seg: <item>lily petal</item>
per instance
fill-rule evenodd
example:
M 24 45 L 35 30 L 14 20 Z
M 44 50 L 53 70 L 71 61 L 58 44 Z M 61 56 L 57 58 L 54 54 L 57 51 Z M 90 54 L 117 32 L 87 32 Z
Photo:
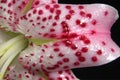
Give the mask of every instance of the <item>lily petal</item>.
M 0 3 L 0 24 L 4 26 L 3 27 L 7 28 L 8 30 L 16 32 L 16 27 L 18 23 L 20 15 L 21 16 L 25 14 L 23 13 L 25 13 L 27 9 L 25 9 L 29 7 L 28 6 L 29 4 L 32 8 L 38 6 L 40 4 L 40 5 L 46 3 L 57 3 L 57 0 L 1 0 Z M 38 5 L 36 5 L 37 3 Z
M 29 71 L 23 68 L 19 63 L 17 59 L 12 63 L 13 64 L 9 66 L 4 77 L 4 80 L 31 80 L 35 79 L 36 80 L 46 80 L 44 78 L 37 73 L 33 72 L 29 70 Z
M 4 80 L 14 80 L 12 79 L 17 80 L 34 80 L 32 79 L 39 80 L 63 80 L 67 79 L 72 80 L 78 80 L 74 75 L 71 70 L 60 71 L 56 72 L 48 73 L 45 72 L 44 74 L 43 72 L 41 73 L 37 72 L 37 70 L 35 71 L 29 70 L 31 69 L 27 70 L 26 69 L 27 65 L 26 67 L 22 67 L 19 63 L 17 57 L 14 62 L 13 60 L 13 62 L 8 68 L 6 72 L 6 74 L 4 78 Z
M 29 66 L 26 68 L 31 68 L 33 71 L 37 69 L 38 70 L 44 70 L 48 72 L 51 72 L 56 71 L 69 69 L 76 68 L 86 67 L 102 65 L 107 63 L 111 61 L 112 61 L 120 56 L 120 49 L 111 39 L 109 35 L 109 34 L 97 34 L 93 35 L 89 34 L 84 35 L 86 34 L 79 36 L 78 37 L 74 39 L 64 40 L 61 41 L 48 43 L 40 46 L 32 46 L 23 51 L 19 57 L 20 57 L 19 62 L 24 66 Z M 31 66 L 34 64 L 36 64 L 35 66 Z
M 92 34 L 96 33 L 101 34 L 106 33 L 110 33 L 110 29 L 112 25 L 118 17 L 118 13 L 117 10 L 110 6 L 102 4 L 98 4 L 84 5 L 73 5 L 65 4 L 67 5 L 61 4 L 45 4 L 38 7 L 32 9 L 25 15 L 20 18 L 19 21 L 18 28 L 17 26 L 16 30 L 24 34 L 33 38 L 53 38 L 61 39 L 68 37 L 70 34 L 75 33 L 76 35 L 85 34 Z
M 19 18 L 18 20 L 19 16 L 23 15 L 23 11 L 25 7 L 29 1 L 27 0 L 1 0 L 0 3 L 0 24 L 4 27 L 11 31 L 16 31 L 15 28 L 19 20 Z

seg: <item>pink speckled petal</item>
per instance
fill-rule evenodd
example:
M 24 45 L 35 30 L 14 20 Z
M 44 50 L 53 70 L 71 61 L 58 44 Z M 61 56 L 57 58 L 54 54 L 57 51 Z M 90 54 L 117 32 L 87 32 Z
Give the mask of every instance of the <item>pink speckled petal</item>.
M 45 45 L 37 46 L 32 47 L 30 50 L 23 51 L 22 55 L 19 57 L 23 59 L 19 61 L 24 65 L 22 66 L 30 66 L 35 63 L 36 64 L 38 64 L 34 67 L 32 67 L 33 70 L 38 69 L 42 70 L 43 68 L 47 71 L 53 71 L 64 70 L 74 68 L 85 67 L 102 65 L 107 63 L 119 57 L 120 55 L 120 49 L 112 40 L 110 36 L 110 29 L 112 25 L 118 17 L 118 13 L 117 12 L 114 8 L 107 5 L 101 4 L 81 5 L 57 5 L 60 7 L 55 7 L 53 12 L 49 11 L 52 9 L 50 8 L 57 4 L 49 4 L 50 7 L 49 8 L 42 10 L 44 8 L 46 8 L 47 4 L 37 8 L 36 8 L 29 12 L 27 13 L 29 14 L 35 10 L 38 12 L 36 14 L 32 13 L 34 18 L 28 18 L 27 14 L 25 18 L 21 16 L 20 24 L 25 24 L 21 26 L 20 27 L 21 31 L 27 35 L 28 36 L 38 37 L 43 38 L 54 38 L 58 39 L 58 42 L 49 43 Z M 59 19 L 58 17 L 56 21 L 56 11 L 59 10 Z M 35 21 L 39 21 L 40 19 L 41 23 L 39 24 L 34 24 Z M 22 26 L 29 26 L 23 30 Z M 57 25 L 53 26 L 53 24 L 55 21 Z M 26 25 L 26 21 L 31 24 Z M 71 9 L 73 13 L 71 15 L 70 13 Z M 49 19 L 50 14 L 53 17 Z M 31 57 L 30 53 L 34 54 Z M 36 19 L 39 17 L 39 20 Z M 43 13 L 47 12 L 46 13 L 46 14 Z M 29 62 L 29 64 L 26 63 Z M 34 17 L 37 16 L 36 18 Z
M 77 68 L 95 66 L 102 65 L 114 60 L 120 56 L 120 49 L 112 40 L 110 36 L 110 31 L 111 27 L 118 17 L 118 13 L 117 10 L 110 6 L 103 4 L 80 5 L 58 4 L 54 4 L 58 2 L 56 0 L 56 2 L 52 0 L 46 1 L 48 0 L 41 0 L 41 5 L 38 4 L 38 0 L 34 0 L 32 7 L 25 15 L 21 14 L 24 8 L 29 1 L 21 0 L 24 2 L 14 0 L 11 2 L 10 0 L 6 1 L 2 0 L 0 4 L 0 23 L 2 24 L 10 30 L 14 32 L 19 32 L 25 35 L 26 36 L 30 36 L 30 38 L 55 39 L 57 39 L 57 42 L 49 42 L 49 43 L 38 46 L 30 46 L 25 50 L 23 51 L 19 57 L 19 61 L 25 69 L 22 70 L 26 70 L 24 71 L 30 70 L 33 72 L 37 70 L 37 71 L 50 72 L 49 77 L 50 78 L 51 78 L 59 72 L 57 71 L 63 71 L 63 75 L 71 78 L 70 79 L 70 80 L 74 80 L 70 75 L 66 74 L 65 70 L 69 70 L 73 68 Z M 20 73 L 24 73 L 26 72 L 21 72 L 20 69 L 15 69 L 16 71 L 13 70 L 8 73 L 12 75 L 10 75 L 14 80 L 14 72 L 16 72 L 20 71 Z M 35 77 L 34 76 L 30 74 L 30 80 L 31 80 Z M 56 80 L 57 77 L 52 78 Z M 58 76 L 62 76 L 59 73 Z M 39 78 L 36 74 L 37 78 L 38 79 Z M 66 79 L 62 78 L 62 80 Z M 15 78 L 16 79 L 19 77 Z
M 14 62 L 9 66 L 6 72 L 7 72 L 4 77 L 4 80 L 47 80 L 45 79 L 50 80 L 67 80 L 65 79 L 70 80 L 78 80 L 72 72 L 71 70 L 60 71 L 48 73 L 49 72 L 45 72 L 39 73 L 38 70 L 32 71 L 31 69 L 27 70 L 27 68 L 26 70 L 27 66 L 22 67 L 19 63 L 17 57 Z M 43 76 L 44 74 L 44 78 Z
M 2 27 L 4 27 L 11 31 L 16 32 L 16 29 L 19 19 L 20 16 L 24 15 L 24 12 L 27 5 L 28 4 L 31 2 L 33 3 L 31 7 L 31 8 L 35 7 L 39 5 L 39 6 L 46 3 L 57 3 L 57 0 L 1 0 L 0 3 L 0 24 L 4 26 Z
M 34 71 L 28 70 L 27 70 L 19 64 L 19 63 L 17 59 L 16 57 L 16 59 L 8 68 L 4 77 L 4 80 L 45 80 L 40 74 Z
M 19 20 L 19 24 L 17 30 L 18 31 L 26 35 L 26 36 L 30 36 L 34 38 L 34 37 L 41 38 L 55 38 L 59 39 L 62 38 L 62 39 L 67 37 L 72 33 L 76 33 L 77 35 L 84 34 L 96 33 L 101 34 L 106 33 L 110 33 L 110 29 L 112 25 L 118 17 L 118 15 L 117 10 L 116 10 L 112 7 L 104 4 L 100 4 L 82 5 L 75 5 L 53 4 L 45 4 L 38 7 L 31 9 L 26 15 L 22 16 Z
M 32 46 L 28 48 L 22 52 L 19 59 L 20 63 L 24 66 L 29 66 L 27 67 L 28 69 L 30 68 L 34 71 L 35 69 L 44 70 L 50 72 L 56 71 L 69 69 L 74 68 L 88 67 L 92 66 L 96 66 L 105 64 L 111 61 L 112 61 L 120 56 L 120 49 L 111 39 L 109 34 L 93 34 L 95 35 L 88 34 L 84 34 L 80 36 L 79 36 L 76 38 L 72 39 L 68 39 L 60 41 L 54 43 L 54 42 L 39 46 Z M 35 66 L 31 66 L 34 64 L 35 64 Z M 28 63 L 29 61 L 29 65 Z
M 23 11 L 25 6 L 26 6 L 29 1 L 27 0 L 1 0 L 0 3 L 0 23 L 1 25 L 9 30 L 13 31 L 17 31 L 15 30 L 19 20 L 19 18 L 18 20 L 19 16 L 23 15 Z

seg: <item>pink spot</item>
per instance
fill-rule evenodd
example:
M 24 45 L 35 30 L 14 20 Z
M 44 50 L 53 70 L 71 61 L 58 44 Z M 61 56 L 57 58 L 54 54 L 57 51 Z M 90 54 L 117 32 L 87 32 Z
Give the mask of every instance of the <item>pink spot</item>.
M 31 76 L 27 75 L 26 74 L 26 78 L 29 78 Z
M 63 21 L 62 20 L 61 25 L 63 29 L 63 32 L 66 33 L 70 32 L 69 31 L 69 27 L 67 23 L 65 22 L 67 21 Z
M 66 80 L 69 80 L 69 77 L 65 76 Z
M 47 67 L 48 70 L 54 70 L 56 68 L 54 67 Z
M 29 12 L 28 17 L 31 17 L 31 13 L 30 14 Z
M 81 22 L 78 18 L 76 21 L 76 25 L 80 25 Z
M 115 51 L 112 47 L 111 50 L 112 52 L 116 52 Z
M 39 10 L 38 14 L 41 15 L 43 14 L 43 11 L 41 10 Z
M 85 12 L 81 11 L 80 10 L 80 15 L 84 17 L 85 17 Z
M 53 22 L 52 26 L 56 26 L 58 24 L 55 22 Z
M 103 40 L 102 43 L 103 45 L 107 45 L 106 44 Z
M 59 57 L 63 57 L 65 55 L 63 53 L 59 53 L 58 55 Z
M 52 19 L 52 15 L 51 14 L 48 18 L 49 20 Z
M 77 52 L 74 54 L 78 57 L 82 56 L 81 55 L 81 52 Z
M 58 48 L 54 48 L 54 51 L 57 52 L 61 49 Z
M 97 33 L 96 32 L 95 30 L 91 30 L 91 34 L 93 35 Z
M 90 45 L 90 40 L 89 39 L 85 39 L 84 42 L 84 43 L 88 45 L 89 43 Z
M 35 8 L 33 11 L 33 13 L 34 15 L 37 11 Z
M 62 60 L 66 63 L 69 62 L 69 58 L 65 58 Z
M 41 59 L 40 58 L 39 63 L 42 63 L 44 61 Z
M 39 3 L 39 1 L 37 1 L 36 0 L 35 5 L 38 5 Z
M 78 36 L 76 33 L 71 33 L 69 36 L 69 38 L 74 38 Z
M 94 18 L 91 23 L 94 25 L 96 25 L 97 22 Z
M 8 7 L 11 7 L 12 4 L 10 3 L 9 2 Z
M 38 15 L 37 20 L 40 20 L 40 17 Z
M 59 8 L 60 7 L 57 3 L 56 5 L 55 3 L 54 8 Z
M 54 32 L 56 30 L 54 29 L 50 29 L 50 32 Z
M 66 6 L 66 9 L 71 9 L 71 6 Z
M 50 8 L 50 12 L 53 13 L 54 12 L 54 8 Z
M 84 28 L 85 26 L 86 28 L 86 23 L 84 22 L 83 21 L 80 25 L 80 27 Z
M 62 74 L 64 72 L 62 71 L 58 71 L 59 74 Z
M 42 29 L 46 28 L 44 27 L 46 26 L 41 26 Z
M 10 71 L 10 67 L 7 67 L 7 70 Z
M 59 44 L 58 43 L 54 43 L 53 46 L 59 46 Z
M 71 16 L 72 15 L 66 15 L 66 19 L 69 20 L 70 20 Z
M 50 9 L 50 6 L 48 5 L 45 6 L 46 9 Z
M 22 74 L 19 74 L 19 78 L 22 78 Z
M 80 62 L 84 62 L 86 60 L 84 56 L 83 58 L 82 56 L 78 58 Z
M 61 10 L 56 10 L 56 14 L 59 15 L 61 14 Z
M 75 66 L 81 65 L 80 64 L 79 62 L 75 62 L 74 65 Z
M 62 61 L 58 61 L 57 63 L 58 65 L 62 65 L 64 63 Z
M 53 59 L 54 58 L 51 54 L 49 57 L 49 58 Z
M 54 34 L 49 35 L 50 38 L 54 38 L 58 35 Z
M 35 67 L 36 65 L 37 64 L 33 63 L 32 66 Z
M 81 35 L 79 39 L 83 41 L 85 45 L 86 43 L 87 45 L 90 44 L 90 40 L 86 37 L 87 36 Z
M 83 9 L 85 7 L 83 6 L 78 6 L 79 9 Z
M 30 55 L 33 56 L 35 55 L 31 53 Z
M 58 77 L 57 80 L 62 80 L 62 78 L 60 77 Z
M 41 20 L 44 22 L 48 19 L 45 17 Z
M 84 47 L 80 50 L 85 53 L 88 52 L 88 48 L 86 47 Z
M 85 17 L 91 18 L 93 16 L 89 13 L 85 15 L 87 16 Z
M 108 15 L 108 11 L 105 11 L 104 14 L 106 17 Z
M 56 20 L 59 20 L 59 15 L 57 15 L 53 18 Z
M 74 10 L 70 10 L 69 13 L 72 14 L 76 12 Z
M 73 44 L 71 45 L 71 49 L 76 50 L 78 48 L 77 45 Z
M 65 42 L 64 40 L 64 44 L 67 46 L 69 46 L 73 43 L 71 41 L 67 40 Z
M 97 53 L 99 55 L 103 54 L 102 53 L 102 50 L 98 50 Z
M 98 60 L 96 56 L 94 56 L 90 59 L 94 62 L 96 62 Z

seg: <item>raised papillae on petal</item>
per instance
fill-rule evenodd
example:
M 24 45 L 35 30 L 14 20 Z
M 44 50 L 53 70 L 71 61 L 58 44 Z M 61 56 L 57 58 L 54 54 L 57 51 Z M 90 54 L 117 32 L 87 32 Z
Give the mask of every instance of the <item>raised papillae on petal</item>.
M 2 26 L 4 27 L 11 31 L 12 31 L 16 32 L 16 28 L 19 21 L 19 17 L 23 15 L 31 8 L 33 8 L 39 5 L 39 6 L 46 3 L 57 3 L 57 0 L 1 0 L 0 3 L 0 24 L 4 25 Z
M 120 49 L 112 40 L 110 34 L 110 30 L 112 26 L 117 19 L 118 18 L 118 14 L 117 10 L 112 7 L 108 5 L 102 4 L 78 5 L 62 4 L 58 4 L 56 0 L 1 0 L 0 3 L 0 24 L 5 28 L 8 30 L 15 32 L 21 33 L 28 37 L 28 38 L 41 40 L 42 39 L 44 40 L 55 39 L 55 41 L 49 41 L 48 43 L 40 45 L 34 45 L 34 42 L 31 42 L 29 47 L 23 51 L 21 53 L 18 58 L 18 62 L 16 63 L 21 63 L 14 65 L 13 63 L 8 69 L 6 77 L 5 75 L 5 80 L 10 80 L 23 79 L 34 80 L 32 79 L 39 80 L 44 80 L 43 78 L 44 76 L 45 79 L 46 75 L 48 80 L 77 80 L 77 79 L 70 70 L 70 69 L 74 68 L 78 68 L 95 66 L 102 65 L 114 60 L 120 56 Z M 38 75 L 38 73 L 40 73 L 42 72 L 45 74 L 42 76 Z
M 110 34 L 110 29 L 112 25 L 118 17 L 118 13 L 117 12 L 114 8 L 107 5 L 101 4 L 81 5 L 71 5 L 51 4 L 47 4 L 40 7 L 30 10 L 25 16 L 21 17 L 20 21 L 19 26 L 21 33 L 23 33 L 28 36 L 34 37 L 45 38 L 55 38 L 59 40 L 57 42 L 53 42 L 43 45 L 39 46 L 35 46 L 24 51 L 23 52 L 20 56 L 20 61 L 23 66 L 27 65 L 28 70 L 30 68 L 34 70 L 37 69 L 50 72 L 55 71 L 64 70 L 74 68 L 87 67 L 92 66 L 96 66 L 108 63 L 108 62 L 112 61 L 120 56 L 120 49 L 112 40 Z M 38 65 L 33 66 L 31 65 L 36 64 Z M 57 6 L 57 7 L 54 6 L 58 5 Z M 28 15 L 32 14 L 31 15 L 31 16 Z M 25 27 L 27 28 L 22 28 Z
M 78 80 L 74 75 L 71 70 L 67 70 L 63 71 L 62 70 L 53 72 L 51 73 L 43 72 L 39 72 L 39 70 L 37 70 L 37 69 L 33 71 L 34 70 L 28 69 L 30 70 L 26 69 L 28 67 L 26 66 L 22 67 L 24 66 L 20 65 L 18 61 L 20 61 L 16 58 L 12 63 L 7 69 L 6 73 L 4 77 L 4 80 L 34 80 L 32 79 L 37 80 L 66 80 L 64 79 L 69 80 Z M 32 65 L 35 66 L 35 64 Z
M 4 76 L 4 80 L 34 80 L 32 79 L 37 80 L 46 80 L 41 76 L 37 73 L 37 72 L 24 69 L 24 67 L 22 67 L 19 63 L 17 59 L 7 68 L 6 75 Z
M 34 38 L 36 37 L 39 38 L 58 38 L 56 39 L 63 38 L 61 39 L 65 38 L 79 35 L 83 33 L 84 34 L 97 34 L 110 33 L 110 29 L 112 25 L 118 17 L 118 14 L 116 10 L 112 7 L 107 5 L 101 4 L 82 5 L 73 5 L 55 4 L 44 4 L 46 5 L 42 5 L 39 7 L 34 8 L 29 11 L 28 12 L 26 15 L 22 16 L 19 20 L 19 24 L 17 30 L 18 31 L 26 35 L 26 36 L 30 36 Z
M 49 72 L 54 71 L 64 70 L 74 68 L 88 67 L 92 66 L 96 66 L 108 63 L 108 62 L 112 61 L 120 56 L 120 48 L 111 40 L 109 35 L 107 34 L 101 35 L 91 36 L 91 34 L 84 35 L 84 34 L 74 39 L 65 40 L 54 43 L 51 43 L 40 46 L 36 46 L 29 48 L 22 52 L 19 59 L 20 63 L 24 66 L 27 66 L 26 70 L 27 69 L 31 68 L 29 69 L 35 70 L 37 69 L 41 71 L 41 70 L 45 71 L 44 70 Z M 32 65 L 35 64 L 34 66 Z

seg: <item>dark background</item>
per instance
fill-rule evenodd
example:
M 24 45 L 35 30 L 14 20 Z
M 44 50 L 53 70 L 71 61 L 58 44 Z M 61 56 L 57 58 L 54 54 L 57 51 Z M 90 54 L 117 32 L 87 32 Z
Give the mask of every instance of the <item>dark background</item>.
M 120 80 L 120 58 L 119 58 L 114 61 L 108 64 L 101 66 L 97 67 L 83 68 L 77 69 L 73 69 L 73 71 L 77 77 L 81 79 L 82 80 Z M 108 4 L 114 7 L 118 10 L 120 16 L 120 0 L 59 0 L 59 3 L 75 4 L 84 4 L 97 3 L 101 3 Z M 111 30 L 112 35 L 111 33 L 112 38 L 116 43 L 116 45 L 117 43 L 119 47 L 120 45 L 120 17 L 113 26 Z

